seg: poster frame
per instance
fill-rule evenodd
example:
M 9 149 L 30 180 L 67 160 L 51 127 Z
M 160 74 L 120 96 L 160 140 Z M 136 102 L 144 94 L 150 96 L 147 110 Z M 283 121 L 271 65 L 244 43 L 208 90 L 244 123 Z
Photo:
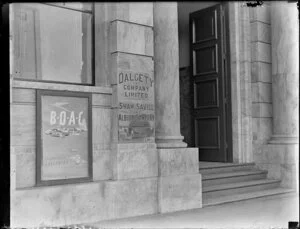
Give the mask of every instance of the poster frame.
M 36 164 L 36 186 L 45 186 L 66 184 L 70 184 L 86 182 L 92 181 L 93 174 L 92 151 L 92 96 L 90 93 L 80 92 L 60 91 L 50 90 L 36 89 L 36 97 L 37 101 L 36 108 Z M 88 98 L 87 104 L 87 108 L 88 114 L 87 113 L 88 120 L 87 124 L 88 128 L 87 135 L 88 133 L 88 156 L 87 154 L 88 162 L 88 176 L 84 177 L 73 178 L 49 180 L 42 180 L 41 178 L 43 154 L 42 133 L 42 96 L 72 97 L 83 98 Z

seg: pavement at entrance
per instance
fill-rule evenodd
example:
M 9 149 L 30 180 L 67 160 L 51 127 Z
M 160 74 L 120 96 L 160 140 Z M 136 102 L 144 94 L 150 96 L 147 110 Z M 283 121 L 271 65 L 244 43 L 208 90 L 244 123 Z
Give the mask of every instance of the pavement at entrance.
M 178 212 L 163 214 L 151 215 L 135 217 L 123 219 L 97 222 L 89 225 L 98 228 L 252 228 L 288 228 L 288 221 L 295 221 L 299 222 L 299 194 L 291 193 L 289 194 L 278 195 L 242 201 L 230 203 L 207 207 L 200 209 L 196 209 Z

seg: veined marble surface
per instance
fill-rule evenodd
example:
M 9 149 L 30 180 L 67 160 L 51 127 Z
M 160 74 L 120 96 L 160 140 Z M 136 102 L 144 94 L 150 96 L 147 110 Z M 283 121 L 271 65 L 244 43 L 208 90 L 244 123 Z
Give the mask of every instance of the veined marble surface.
M 155 77 L 155 91 L 156 97 L 155 101 L 156 107 L 156 136 L 162 138 L 161 141 L 168 142 L 172 137 L 172 142 L 177 141 L 182 143 L 180 128 L 179 80 L 179 58 L 178 35 L 178 26 L 177 3 L 173 2 L 158 2 L 154 4 L 154 55 L 155 59 L 154 63 Z M 165 137 L 170 139 L 162 139 Z M 175 143 L 173 147 L 177 147 Z
M 272 68 L 273 112 L 273 134 L 278 135 L 298 135 L 299 129 L 299 51 L 299 29 L 298 12 L 296 3 L 278 2 L 273 2 L 271 10 L 272 32 Z

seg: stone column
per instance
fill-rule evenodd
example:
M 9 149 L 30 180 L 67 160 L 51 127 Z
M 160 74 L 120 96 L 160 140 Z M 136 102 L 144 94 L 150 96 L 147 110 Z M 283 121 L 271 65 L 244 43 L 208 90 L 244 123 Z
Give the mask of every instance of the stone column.
M 298 143 L 299 136 L 298 135 L 299 129 L 298 127 L 299 115 L 298 111 L 299 107 L 299 57 L 299 32 L 298 13 L 296 3 L 278 2 L 273 2 L 271 9 L 272 42 L 272 79 L 273 113 L 273 135 L 270 142 L 272 144 L 289 144 Z
M 154 13 L 153 17 L 154 21 L 154 60 L 155 86 L 155 105 L 156 109 L 155 113 L 156 117 L 156 138 L 157 148 L 180 148 L 188 146 L 183 141 L 183 136 L 181 136 L 180 129 L 179 76 L 179 56 L 178 33 L 178 27 L 177 4 L 176 2 L 156 2 L 154 5 Z

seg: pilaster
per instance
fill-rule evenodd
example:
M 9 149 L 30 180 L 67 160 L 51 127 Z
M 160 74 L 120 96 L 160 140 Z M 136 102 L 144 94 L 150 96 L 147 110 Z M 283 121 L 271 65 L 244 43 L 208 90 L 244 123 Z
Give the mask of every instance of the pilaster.
M 232 125 L 233 153 L 233 161 L 238 163 L 253 162 L 252 141 L 251 103 L 252 105 L 251 97 L 251 56 L 250 33 L 250 16 L 248 7 L 243 7 L 241 2 L 229 2 L 229 19 L 230 53 L 231 75 L 231 83 Z
M 158 173 L 158 161 L 155 140 L 155 126 L 154 83 L 153 42 L 153 3 L 133 3 L 126 2 L 122 3 L 109 3 L 110 36 L 110 80 L 113 91 L 112 108 L 113 112 L 112 119 L 112 143 L 113 153 L 112 158 L 113 176 L 113 180 L 134 179 L 139 178 L 156 177 Z
M 283 2 L 273 2 L 271 10 L 272 34 L 272 87 L 273 109 L 273 135 L 269 143 L 274 144 L 299 144 L 299 73 L 299 28 L 297 7 L 295 4 Z
M 298 12 L 296 3 L 280 2 L 272 2 L 271 6 L 272 46 L 272 89 L 273 111 L 273 134 L 269 142 L 268 147 L 267 154 L 272 155 L 277 151 L 271 150 L 274 148 L 279 151 L 283 159 L 280 163 L 280 177 L 282 186 L 293 188 L 298 190 L 299 160 L 299 80 L 299 25 Z

